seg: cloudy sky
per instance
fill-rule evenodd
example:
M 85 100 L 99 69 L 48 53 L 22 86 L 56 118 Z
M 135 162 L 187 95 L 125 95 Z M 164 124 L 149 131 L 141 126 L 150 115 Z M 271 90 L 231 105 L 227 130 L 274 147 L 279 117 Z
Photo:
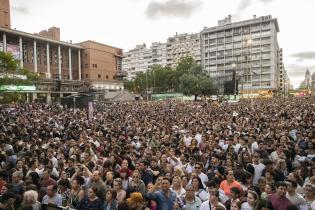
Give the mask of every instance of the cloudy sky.
M 249 19 L 254 15 L 260 16 L 271 15 L 278 20 L 280 28 L 278 39 L 280 46 L 284 51 L 284 61 L 292 83 L 297 87 L 304 77 L 305 71 L 308 67 L 311 72 L 315 72 L 315 28 L 314 24 L 315 16 L 315 0 L 215 0 L 92 0 L 11 0 L 11 21 L 12 28 L 32 33 L 38 32 L 51 26 L 61 27 L 61 40 L 66 41 L 70 40 L 77 42 L 88 40 L 93 40 L 128 50 L 134 48 L 136 44 L 146 43 L 148 47 L 154 41 L 165 42 L 168 37 L 177 33 L 193 33 L 200 32 L 203 28 L 217 25 L 217 20 L 231 14 L 234 21 Z

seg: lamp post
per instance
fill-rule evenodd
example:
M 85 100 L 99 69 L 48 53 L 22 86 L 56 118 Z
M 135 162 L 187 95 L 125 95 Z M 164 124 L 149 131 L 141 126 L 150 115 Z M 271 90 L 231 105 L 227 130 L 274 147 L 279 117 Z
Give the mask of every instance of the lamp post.
M 148 71 L 147 69 L 145 74 L 146 78 L 146 101 L 148 101 L 148 82 L 147 71 Z
M 235 71 L 236 64 L 234 63 L 232 63 L 233 71 L 234 86 L 234 98 L 236 101 L 236 84 L 237 86 L 236 81 L 236 69 Z

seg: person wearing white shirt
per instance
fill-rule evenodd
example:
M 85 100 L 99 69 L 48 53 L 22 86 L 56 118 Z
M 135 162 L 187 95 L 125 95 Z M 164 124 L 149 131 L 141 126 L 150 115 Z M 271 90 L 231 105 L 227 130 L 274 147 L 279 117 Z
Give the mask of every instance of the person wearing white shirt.
M 192 139 L 192 138 L 189 133 L 188 130 L 184 136 L 184 142 L 186 147 L 190 147 Z
M 262 176 L 262 173 L 265 168 L 265 165 L 260 162 L 260 154 L 256 152 L 254 152 L 252 158 L 253 162 L 252 164 L 255 170 L 254 173 L 253 184 L 255 187 L 258 183 L 259 178 Z
M 53 149 L 49 148 L 47 151 L 47 158 L 51 161 L 54 168 L 58 168 L 59 167 L 58 164 L 58 160 L 54 157 L 54 153 Z
M 209 200 L 203 202 L 201 205 L 199 210 L 207 210 L 216 209 L 214 208 L 219 206 L 221 207 L 225 210 L 226 210 L 225 206 L 220 202 L 219 201 L 219 192 L 218 190 L 214 190 L 210 192 L 209 196 Z
M 300 194 L 296 193 L 297 183 L 293 181 L 288 180 L 285 182 L 287 185 L 287 191 L 286 196 L 291 202 L 293 204 L 299 208 L 301 210 L 308 210 L 308 208 L 306 200 Z
M 198 145 L 199 146 L 202 140 L 202 133 L 201 135 L 198 131 L 196 135 L 195 136 L 196 141 L 197 139 Z
M 202 172 L 203 167 L 202 163 L 196 163 L 194 167 L 195 170 L 198 177 L 201 179 L 203 187 L 206 188 L 206 184 L 208 181 L 208 176 Z
M 258 144 L 254 138 L 256 137 L 252 136 L 249 136 L 248 140 L 248 144 L 250 148 L 251 152 L 250 150 L 251 154 L 252 154 L 259 149 L 259 145 Z
M 241 210 L 254 210 L 256 208 L 259 198 L 258 194 L 254 191 L 248 191 L 247 198 L 247 202 L 244 202 L 241 206 Z

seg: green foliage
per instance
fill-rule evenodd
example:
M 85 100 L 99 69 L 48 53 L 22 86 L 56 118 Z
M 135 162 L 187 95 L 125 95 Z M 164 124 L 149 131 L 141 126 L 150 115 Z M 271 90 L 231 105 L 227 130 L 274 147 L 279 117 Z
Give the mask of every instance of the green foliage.
M 155 65 L 151 66 L 149 70 L 145 73 L 141 72 L 131 81 L 125 81 L 125 88 L 133 92 L 140 93 L 145 93 L 146 89 L 153 93 L 177 92 L 181 92 L 187 95 L 203 95 L 203 96 L 207 95 L 216 94 L 216 88 L 211 79 L 202 69 L 201 65 L 197 64 L 195 60 L 191 57 L 185 57 L 180 60 L 177 66 L 173 69 L 169 67 L 163 67 L 159 65 Z
M 14 73 L 18 68 L 18 61 L 13 58 L 12 54 L 8 53 L 7 53 L 0 51 L 0 73 L 5 73 L 3 72 L 10 73 Z
M 20 69 L 19 65 L 19 61 L 14 59 L 11 53 L 0 52 L 0 85 L 32 85 L 39 77 L 39 75 L 26 69 Z M 16 92 L 10 92 L 0 91 L 0 94 L 1 98 L 0 102 L 5 103 L 16 102 L 22 100 L 23 100 L 23 98 L 20 93 Z M 26 76 L 26 79 L 22 79 L 18 76 L 22 76 Z

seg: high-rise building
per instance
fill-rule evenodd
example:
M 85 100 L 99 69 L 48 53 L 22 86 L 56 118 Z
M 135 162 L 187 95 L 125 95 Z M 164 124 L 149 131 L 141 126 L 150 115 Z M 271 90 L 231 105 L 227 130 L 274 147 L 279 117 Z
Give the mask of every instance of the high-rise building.
M 167 45 L 166 43 L 167 51 L 167 66 L 171 67 L 175 67 L 181 58 L 189 56 L 193 57 L 197 62 L 198 63 L 200 63 L 201 59 L 200 54 L 200 35 L 199 33 L 193 34 L 189 34 L 186 33 L 182 34 L 176 34 L 175 36 L 167 38 Z
M 219 20 L 217 26 L 208 28 L 205 27 L 201 32 L 201 63 L 204 68 L 214 80 L 217 84 L 221 93 L 223 93 L 224 82 L 232 79 L 232 75 L 234 70 L 236 71 L 236 77 L 238 80 L 238 89 L 240 94 L 259 94 L 268 91 L 278 91 L 278 85 L 279 72 L 278 61 L 278 49 L 277 34 L 279 31 L 278 21 L 270 16 L 255 17 L 254 15 L 253 19 L 232 23 L 232 17 L 229 16 L 222 20 Z
M 123 66 L 123 71 L 127 72 L 128 76 L 126 78 L 131 79 L 135 77 L 137 73 L 142 72 L 146 72 L 151 66 L 156 65 L 166 66 L 171 67 L 175 67 L 181 58 L 188 56 L 193 57 L 199 64 L 201 60 L 200 51 L 200 39 L 199 34 L 188 34 L 177 34 L 174 36 L 168 38 L 166 43 L 154 42 L 149 49 L 145 44 L 138 45 L 133 49 L 124 53 Z
M 11 28 L 10 13 L 10 4 L 9 0 L 0 0 L 0 27 L 9 28 Z
M 145 72 L 150 69 L 151 66 L 156 65 L 166 66 L 167 62 L 166 48 L 166 44 L 165 43 L 153 42 L 150 48 L 146 48 L 146 44 L 138 45 L 133 49 L 129 51 L 124 53 L 124 56 L 122 64 L 122 68 L 124 72 L 127 72 L 127 79 L 131 79 L 135 77 L 137 73 L 144 72 Z
M 156 42 L 152 43 L 151 47 L 150 47 L 152 55 L 151 65 L 155 64 L 163 66 L 166 66 L 167 62 L 167 52 L 166 43 L 165 43 Z
M 283 58 L 283 50 L 281 47 L 278 52 L 279 60 L 278 65 L 279 63 L 279 89 L 278 94 L 284 96 L 288 96 L 289 87 L 290 85 L 290 81 L 286 70 L 284 65 Z
M 122 64 L 123 71 L 127 71 L 127 79 L 131 79 L 135 77 L 136 77 L 137 73 L 144 72 L 148 71 L 149 65 L 149 64 L 152 58 L 152 54 L 151 50 L 146 47 L 146 44 L 141 44 L 143 45 L 138 45 L 133 49 L 129 51 L 124 53 L 124 56 Z

